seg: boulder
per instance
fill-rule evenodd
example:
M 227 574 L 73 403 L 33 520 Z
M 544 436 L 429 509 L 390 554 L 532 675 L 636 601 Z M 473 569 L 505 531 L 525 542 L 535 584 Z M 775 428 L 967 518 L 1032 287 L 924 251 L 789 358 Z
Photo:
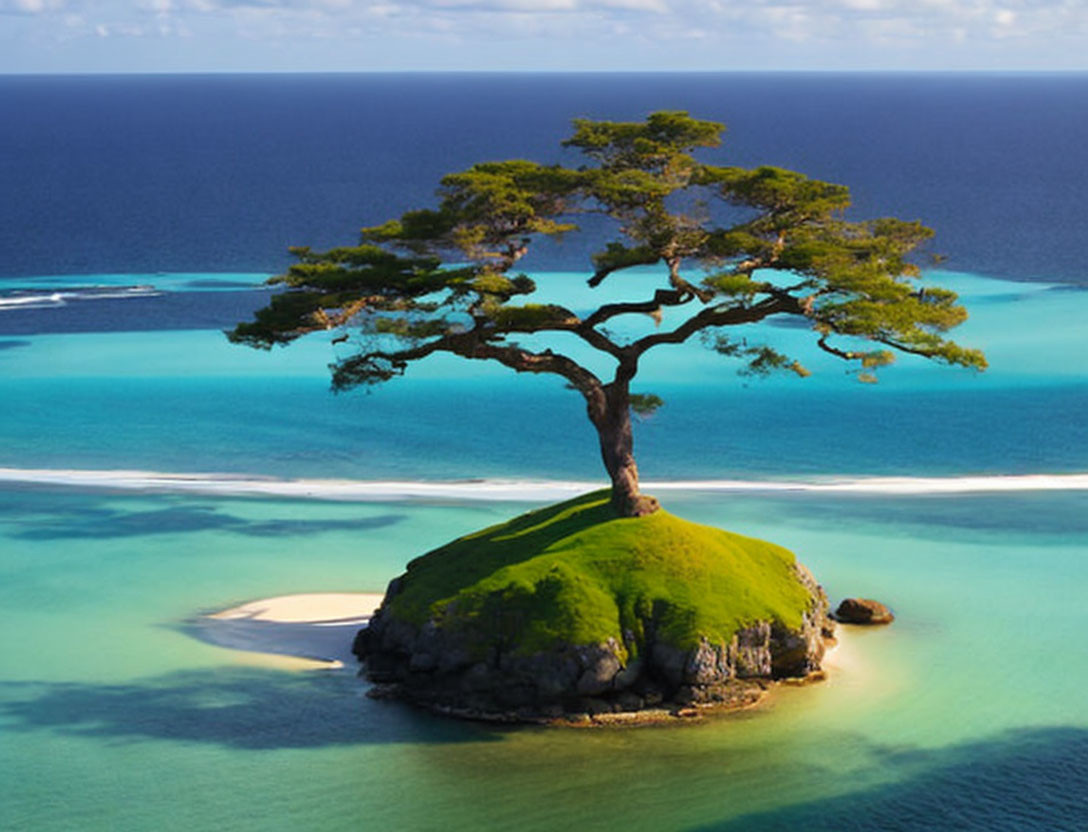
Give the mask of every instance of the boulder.
M 835 613 L 835 619 L 842 623 L 869 625 L 888 624 L 894 620 L 894 615 L 885 605 L 872 599 L 856 598 L 847 598 L 841 602 Z

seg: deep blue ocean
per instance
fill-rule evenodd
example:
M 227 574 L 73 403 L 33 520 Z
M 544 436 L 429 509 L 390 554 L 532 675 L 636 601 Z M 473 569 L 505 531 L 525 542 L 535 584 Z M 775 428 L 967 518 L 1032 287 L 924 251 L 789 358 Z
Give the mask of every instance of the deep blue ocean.
M 796 74 L 408 75 L 0 77 L 0 828 L 16 830 L 526 829 L 721 830 L 1082 830 L 1088 828 L 1088 653 L 1079 647 L 1088 622 L 1088 266 L 1088 75 Z M 859 594 L 886 600 L 899 617 L 890 629 L 844 632 L 824 685 L 779 690 L 762 708 L 707 723 L 624 731 L 505 730 L 448 722 L 369 698 L 353 671 L 303 671 L 192 638 L 199 615 L 252 599 L 302 592 L 379 591 L 420 551 L 604 479 L 582 402 L 558 381 L 450 358 L 431 359 L 374 393 L 330 394 L 326 366 L 339 349 L 320 336 L 268 353 L 228 345 L 222 333 L 268 301 L 267 278 L 288 265 L 287 246 L 353 243 L 358 228 L 429 203 L 440 175 L 484 159 L 575 160 L 558 148 L 575 116 L 635 120 L 656 109 L 680 109 L 729 125 L 717 162 L 780 165 L 851 186 L 855 219 L 891 214 L 936 228 L 926 280 L 958 290 L 971 315 L 955 339 L 986 350 L 991 369 L 980 374 L 904 358 L 868 386 L 813 349 L 806 331 L 769 322 L 746 334 L 778 345 L 813 369 L 812 377 L 751 381 L 697 343 L 651 354 L 635 388 L 662 396 L 666 406 L 634 428 L 641 472 L 675 514 L 786 544 L 818 575 L 833 599 Z M 588 255 L 602 240 L 592 223 L 583 236 L 537 248 L 524 263 L 547 297 L 580 311 L 654 278 L 649 272 L 598 292 L 587 289 Z
M 327 246 L 350 241 L 357 230 L 428 202 L 441 175 L 481 160 L 525 157 L 545 161 L 566 159 L 559 147 L 574 117 L 637 119 L 656 109 L 686 109 L 696 116 L 725 122 L 730 131 L 715 160 L 742 165 L 775 164 L 851 186 L 858 216 L 892 215 L 921 219 L 939 231 L 935 244 L 949 268 L 1000 277 L 1080 283 L 1088 279 L 1079 243 L 1088 233 L 1083 194 L 1088 190 L 1088 75 L 782 74 L 531 75 L 331 75 L 0 77 L 0 187 L 1 277 L 82 273 L 231 272 L 277 271 L 287 263 L 287 244 Z M 529 269 L 585 268 L 584 247 L 569 243 L 533 254 Z

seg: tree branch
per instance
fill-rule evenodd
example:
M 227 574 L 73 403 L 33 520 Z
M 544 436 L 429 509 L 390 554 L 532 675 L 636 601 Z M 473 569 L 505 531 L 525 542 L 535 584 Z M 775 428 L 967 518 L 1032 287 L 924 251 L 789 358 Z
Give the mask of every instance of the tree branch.
M 618 359 L 624 355 L 624 348 L 617 344 L 590 324 L 577 318 L 573 313 L 568 313 L 570 317 L 560 320 L 543 320 L 539 322 L 498 324 L 483 315 L 474 317 L 476 330 L 482 331 L 489 340 L 499 336 L 510 334 L 533 334 L 543 332 L 569 332 L 579 337 L 594 348 L 607 353 Z
M 518 372 L 559 374 L 565 378 L 580 391 L 599 390 L 602 384 L 596 375 L 568 357 L 548 349 L 540 353 L 536 353 L 511 345 L 499 345 L 480 340 L 460 342 L 450 346 L 447 350 L 466 358 L 495 360 Z
M 683 278 L 680 274 L 680 270 L 681 257 L 668 257 L 667 262 L 669 272 L 669 280 L 671 285 L 678 291 L 682 293 L 688 293 L 695 296 L 704 304 L 709 302 L 713 297 L 713 292 L 695 286 Z
M 695 333 L 707 328 L 758 322 L 774 314 L 786 312 L 798 313 L 800 309 L 798 301 L 792 296 L 776 294 L 752 306 L 708 307 L 670 332 L 656 333 L 635 341 L 629 348 L 634 354 L 639 355 L 658 345 L 683 343 Z
M 603 384 L 597 376 L 570 358 L 549 349 L 536 353 L 511 345 L 501 345 L 488 342 L 485 338 L 492 336 L 475 330 L 445 336 L 409 349 L 394 351 L 377 350 L 349 357 L 332 365 L 334 390 L 342 390 L 361 384 L 377 383 L 402 374 L 409 363 L 439 352 L 448 352 L 465 358 L 494 360 L 518 372 L 549 373 L 562 376 L 585 397 L 592 413 L 594 408 L 603 407 Z
M 438 351 L 451 351 L 450 344 L 453 339 L 465 336 L 459 335 L 444 337 L 409 349 L 394 351 L 375 351 L 354 355 L 329 365 L 332 372 L 332 388 L 337 391 L 345 390 L 363 384 L 376 384 L 402 374 L 410 362 L 424 358 Z
M 940 357 L 942 351 L 938 348 L 946 342 L 941 342 L 934 348 L 914 347 L 888 337 L 879 336 L 867 338 L 875 343 L 891 347 L 900 352 L 915 355 L 929 359 Z M 873 354 L 867 351 L 842 350 L 828 343 L 827 339 L 833 333 L 827 333 L 817 340 L 818 347 L 827 353 L 846 360 L 861 360 Z
M 603 415 L 606 405 L 603 384 L 596 375 L 568 357 L 548 349 L 539 354 L 513 346 L 503 346 L 481 341 L 452 351 L 465 358 L 494 360 L 518 372 L 556 374 L 566 378 L 574 388 L 581 392 L 586 400 L 590 419 L 596 423 Z
M 693 299 L 693 294 L 676 289 L 657 289 L 652 300 L 637 302 L 621 302 L 603 305 L 581 323 L 581 328 L 591 329 L 618 315 L 639 313 L 648 314 L 655 312 L 662 306 L 676 306 L 685 304 Z
M 655 253 L 648 254 L 643 258 L 627 262 L 606 265 L 598 267 L 592 276 L 587 280 L 587 285 L 594 288 L 601 284 L 604 280 L 614 272 L 628 268 L 634 265 L 651 265 L 657 262 L 661 258 Z
M 845 360 L 855 360 L 860 357 L 860 353 L 840 349 L 831 345 L 827 340 L 830 335 L 826 334 L 817 339 L 817 346 L 822 350 L 830 354 Z
M 571 330 L 588 344 L 595 348 L 608 353 L 618 359 L 622 359 L 624 352 L 624 348 L 617 344 L 602 333 L 591 327 L 585 327 L 584 322 Z

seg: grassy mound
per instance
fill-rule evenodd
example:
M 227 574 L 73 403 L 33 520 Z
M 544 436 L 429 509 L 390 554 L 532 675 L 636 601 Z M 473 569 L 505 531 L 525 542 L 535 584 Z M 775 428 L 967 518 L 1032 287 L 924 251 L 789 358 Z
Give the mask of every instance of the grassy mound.
M 797 578 L 794 555 L 780 546 L 682 520 L 663 510 L 641 518 L 618 518 L 609 505 L 607 492 L 601 491 L 532 512 L 452 542 L 412 561 L 387 611 L 393 618 L 421 625 L 428 620 L 501 639 L 518 653 L 529 654 L 561 645 L 598 644 L 611 638 L 635 651 L 645 641 L 643 627 L 654 626 L 657 638 L 679 648 L 694 647 L 704 635 L 712 642 L 728 643 L 737 630 L 757 620 L 771 620 L 796 629 L 812 597 Z

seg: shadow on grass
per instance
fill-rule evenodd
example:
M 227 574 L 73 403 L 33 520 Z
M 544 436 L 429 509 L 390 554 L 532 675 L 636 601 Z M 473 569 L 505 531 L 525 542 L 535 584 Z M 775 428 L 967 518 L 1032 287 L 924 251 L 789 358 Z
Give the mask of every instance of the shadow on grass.
M 149 739 L 212 744 L 241 749 L 258 750 L 394 743 L 457 743 L 501 740 L 503 734 L 486 726 L 440 719 L 396 703 L 372 701 L 365 696 L 366 685 L 349 672 L 288 672 L 251 668 L 227 668 L 181 671 L 125 684 L 54 683 L 25 682 L 0 684 L 0 716 L 5 717 L 4 731 L 31 731 L 50 729 L 74 735 L 132 740 Z
M 890 832 L 1032 832 L 1079 832 L 1088 828 L 1088 730 L 1077 728 L 1049 728 L 1012 731 L 990 740 L 954 746 L 947 749 L 893 754 L 886 762 L 895 781 L 842 795 L 735 818 L 721 823 L 697 827 L 690 832 L 776 832 L 780 830 L 837 830 L 886 830 Z
M 501 523 L 467 535 L 413 559 L 407 566 L 410 577 L 409 588 L 397 601 L 402 604 L 427 604 L 433 599 L 450 597 L 503 568 L 531 560 L 559 541 L 616 518 L 616 514 L 607 501 L 607 491 L 595 491 L 560 503 L 533 510 Z

